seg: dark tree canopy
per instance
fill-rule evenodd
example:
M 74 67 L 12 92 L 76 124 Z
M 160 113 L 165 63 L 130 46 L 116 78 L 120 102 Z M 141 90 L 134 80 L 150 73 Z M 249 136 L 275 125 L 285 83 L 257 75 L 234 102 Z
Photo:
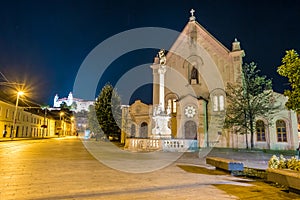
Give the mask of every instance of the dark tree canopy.
M 298 112 L 300 111 L 300 60 L 299 56 L 295 50 L 288 50 L 290 51 L 286 51 L 286 55 L 282 58 L 282 63 L 283 64 L 278 67 L 277 72 L 282 76 L 287 77 L 290 84 L 291 89 L 290 90 L 286 90 L 284 91 L 284 95 L 288 97 L 288 101 L 286 102 L 286 106 L 287 108 L 295 111 Z
M 101 128 L 100 129 L 100 124 L 97 118 L 95 107 L 96 106 L 93 105 L 89 106 L 89 111 L 87 116 L 88 118 L 88 126 L 91 131 L 95 134 L 96 140 L 101 137 L 103 136 L 103 132 Z
M 108 136 L 116 137 L 120 138 L 120 131 L 121 111 L 121 101 L 119 96 L 111 84 L 107 83 L 102 89 L 96 101 L 95 102 L 95 109 L 97 117 L 98 120 L 101 128 L 105 135 Z

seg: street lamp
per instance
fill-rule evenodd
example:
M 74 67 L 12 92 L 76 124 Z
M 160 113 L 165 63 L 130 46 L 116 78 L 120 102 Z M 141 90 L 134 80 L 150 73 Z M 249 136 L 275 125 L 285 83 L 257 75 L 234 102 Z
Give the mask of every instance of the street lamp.
M 19 97 L 25 93 L 22 91 L 18 91 L 17 93 L 17 97 L 16 102 L 14 115 L 13 122 L 13 127 L 11 137 L 12 140 L 14 137 L 14 133 L 16 129 L 15 127 L 16 123 L 16 119 L 17 111 L 18 107 Z

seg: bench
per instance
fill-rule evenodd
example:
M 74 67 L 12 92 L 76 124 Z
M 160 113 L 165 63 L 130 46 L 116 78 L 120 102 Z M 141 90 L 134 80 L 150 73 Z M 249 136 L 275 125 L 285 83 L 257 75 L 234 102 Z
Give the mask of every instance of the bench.
M 210 165 L 214 166 L 218 169 L 221 169 L 229 172 L 233 174 L 234 173 L 239 171 L 243 171 L 244 170 L 244 166 L 243 162 L 237 161 L 230 159 L 223 158 L 217 157 L 206 157 L 206 163 Z

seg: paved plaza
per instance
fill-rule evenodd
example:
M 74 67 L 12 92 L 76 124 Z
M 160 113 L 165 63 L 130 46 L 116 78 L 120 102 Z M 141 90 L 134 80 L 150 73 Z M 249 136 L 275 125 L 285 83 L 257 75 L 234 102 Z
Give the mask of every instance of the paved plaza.
M 105 153 L 97 150 L 97 145 L 101 145 L 108 149 L 108 145 L 102 142 L 90 141 L 83 141 L 74 137 L 67 137 L 65 138 L 57 138 L 33 140 L 4 141 L 0 142 L 0 200 L 22 200 L 26 199 L 35 200 L 87 199 L 239 199 L 239 195 L 228 192 L 220 187 L 225 185 L 237 187 L 253 188 L 247 199 L 257 199 L 263 195 L 263 199 L 300 199 L 300 195 L 290 193 L 282 192 L 277 188 L 265 183 L 259 189 L 253 184 L 253 180 L 239 177 L 235 177 L 228 174 L 206 174 L 192 173 L 182 169 L 179 165 L 204 167 L 208 167 L 205 163 L 204 159 L 200 159 L 195 153 L 180 155 L 173 161 L 165 157 L 165 155 L 142 153 L 131 153 L 121 154 L 118 152 L 106 150 Z M 153 162 L 166 162 L 159 165 L 153 165 L 155 168 L 146 168 L 147 172 L 128 170 L 152 163 L 148 160 L 154 158 Z M 91 154 L 87 145 L 95 150 Z M 257 192 L 258 190 L 267 191 L 263 193 Z M 260 162 L 262 167 L 265 162 Z M 258 164 L 260 159 L 256 159 Z

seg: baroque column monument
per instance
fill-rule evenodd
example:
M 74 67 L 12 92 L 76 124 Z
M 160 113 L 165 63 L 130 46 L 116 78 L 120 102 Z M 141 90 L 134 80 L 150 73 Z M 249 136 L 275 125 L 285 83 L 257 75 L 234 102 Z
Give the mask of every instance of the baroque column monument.
M 158 70 L 159 78 L 159 103 L 158 105 L 154 107 L 153 114 L 153 118 L 155 126 L 152 130 L 152 133 L 151 138 L 156 139 L 171 139 L 171 131 L 169 127 L 168 128 L 168 123 L 170 119 L 170 108 L 167 108 L 167 110 L 165 110 L 165 102 L 164 95 L 165 97 L 164 90 L 164 78 L 166 70 L 166 63 L 165 50 L 161 49 L 158 54 L 159 56 L 159 66 Z

